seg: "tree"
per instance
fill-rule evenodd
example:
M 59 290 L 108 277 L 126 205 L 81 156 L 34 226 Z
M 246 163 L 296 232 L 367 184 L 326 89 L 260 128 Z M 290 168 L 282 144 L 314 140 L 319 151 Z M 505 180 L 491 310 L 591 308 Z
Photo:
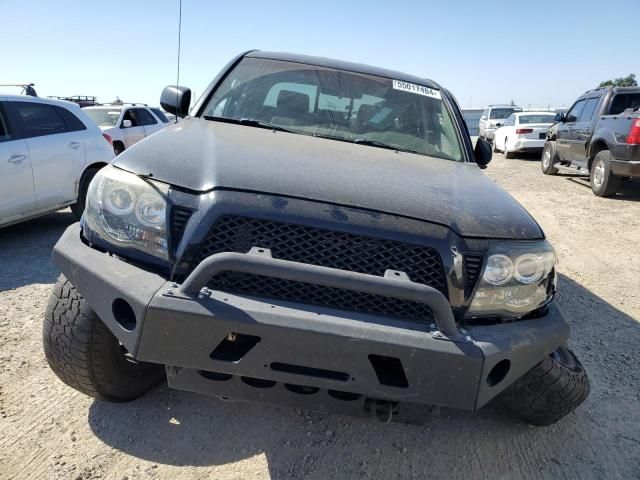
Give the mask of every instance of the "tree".
M 628 86 L 634 87 L 638 85 L 638 84 L 635 78 L 635 74 L 631 74 L 624 78 L 617 78 L 613 80 L 609 80 L 601 82 L 599 86 L 601 87 L 605 87 L 609 86 L 614 87 L 630 87 Z

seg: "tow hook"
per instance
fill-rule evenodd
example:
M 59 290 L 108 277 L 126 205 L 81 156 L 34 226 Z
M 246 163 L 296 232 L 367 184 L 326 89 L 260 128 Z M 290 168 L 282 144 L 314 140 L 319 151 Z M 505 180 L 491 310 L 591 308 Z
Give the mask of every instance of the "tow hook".
M 373 418 L 383 423 L 390 423 L 394 415 L 399 414 L 399 406 L 398 402 L 394 402 L 370 398 L 365 399 L 364 411 L 370 411 L 372 418 Z

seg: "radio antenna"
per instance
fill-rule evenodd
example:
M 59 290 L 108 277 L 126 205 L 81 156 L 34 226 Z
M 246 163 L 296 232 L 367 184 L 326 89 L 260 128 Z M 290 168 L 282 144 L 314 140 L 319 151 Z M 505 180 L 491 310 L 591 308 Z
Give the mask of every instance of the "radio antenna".
M 179 87 L 180 81 L 180 64 L 181 42 L 181 30 L 182 8 L 182 0 L 179 0 L 179 7 L 178 30 L 178 40 L 177 63 L 177 74 L 176 87 Z M 178 103 L 179 97 L 178 88 L 176 88 L 176 106 Z M 178 114 L 175 117 L 175 123 L 178 123 Z

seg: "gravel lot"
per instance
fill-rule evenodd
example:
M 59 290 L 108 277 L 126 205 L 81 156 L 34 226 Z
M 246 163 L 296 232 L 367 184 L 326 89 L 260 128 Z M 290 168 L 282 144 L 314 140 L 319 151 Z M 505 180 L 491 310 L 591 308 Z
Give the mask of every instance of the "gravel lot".
M 237 478 L 383 478 L 540 479 L 640 478 L 640 184 L 629 185 L 625 193 L 614 199 L 595 198 L 581 177 L 545 177 L 534 157 L 506 160 L 497 153 L 487 173 L 520 201 L 538 220 L 559 253 L 560 289 L 558 303 L 572 325 L 572 346 L 590 374 L 592 393 L 583 406 L 556 425 L 545 428 L 529 427 L 491 404 L 476 414 L 443 410 L 425 427 L 379 424 L 364 420 L 237 403 L 224 403 L 213 398 L 160 388 L 132 403 L 115 405 L 94 401 L 66 387 L 48 370 L 41 348 L 41 319 L 51 286 L 58 274 L 50 261 L 50 250 L 61 233 L 73 220 L 67 209 L 34 221 L 0 230 L 0 478 L 66 479 Z

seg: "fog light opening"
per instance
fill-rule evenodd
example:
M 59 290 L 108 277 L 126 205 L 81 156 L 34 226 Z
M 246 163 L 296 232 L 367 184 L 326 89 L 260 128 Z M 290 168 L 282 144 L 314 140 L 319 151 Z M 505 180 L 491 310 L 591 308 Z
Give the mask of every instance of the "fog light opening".
M 276 385 L 276 381 L 249 377 L 241 376 L 241 381 L 247 385 L 257 388 L 270 388 Z
M 488 385 L 492 387 L 497 385 L 505 378 L 508 373 L 510 369 L 511 363 L 509 359 L 503 359 L 494 366 L 489 373 L 486 380 Z
M 354 401 L 359 399 L 363 396 L 360 394 L 345 391 L 333 390 L 329 389 L 327 393 L 331 397 L 343 401 Z
M 113 301 L 112 306 L 112 312 L 115 319 L 118 324 L 123 328 L 128 331 L 133 331 L 135 328 L 137 323 L 134 311 L 126 300 L 118 298 Z

